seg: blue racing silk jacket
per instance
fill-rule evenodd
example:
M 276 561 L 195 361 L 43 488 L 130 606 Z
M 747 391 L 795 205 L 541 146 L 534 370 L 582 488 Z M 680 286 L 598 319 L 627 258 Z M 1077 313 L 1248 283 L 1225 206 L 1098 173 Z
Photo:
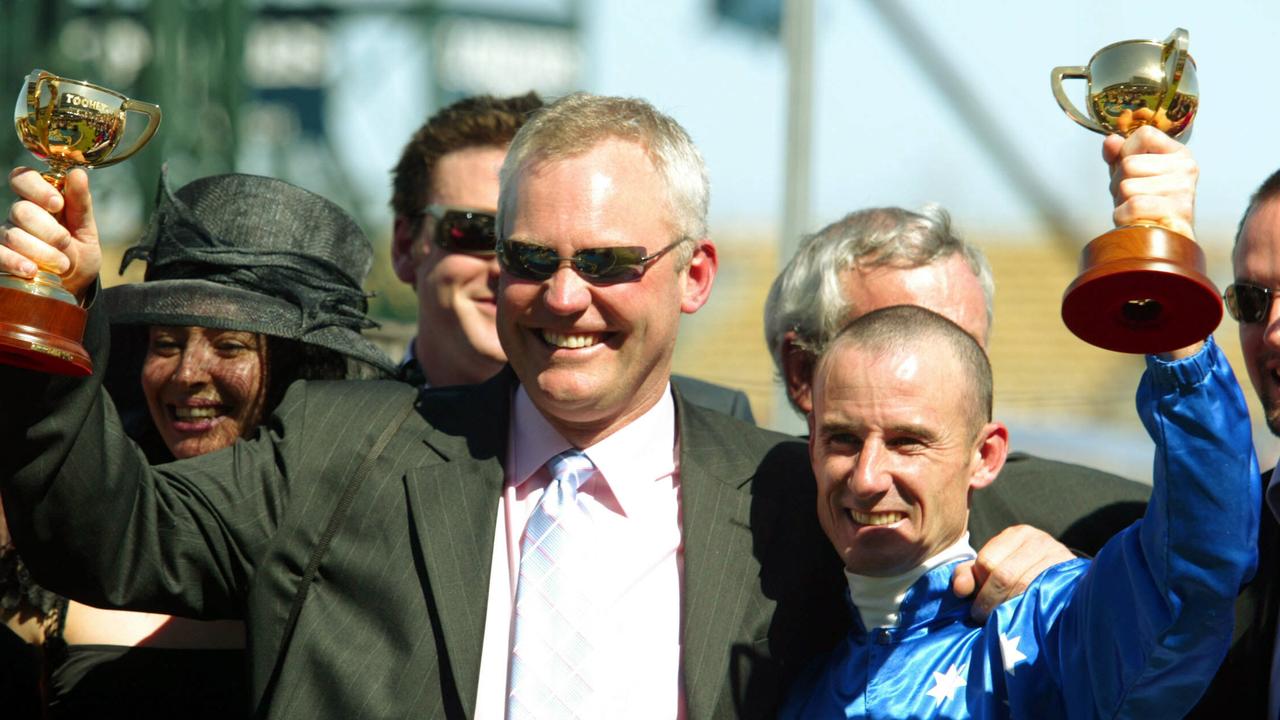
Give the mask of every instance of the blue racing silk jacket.
M 1224 356 L 1210 339 L 1197 355 L 1171 363 L 1150 357 L 1138 393 L 1138 411 L 1156 445 L 1153 493 L 1144 518 L 1109 541 L 1093 561 L 1079 559 L 1056 565 L 1038 577 L 1024 594 L 1003 604 L 981 626 L 969 620 L 969 601 L 956 598 L 949 588 L 954 563 L 934 568 L 915 582 L 903 597 L 897 627 L 865 630 L 856 611 L 851 634 L 797 682 L 781 715 L 786 718 L 1138 718 L 1149 720 L 1182 717 L 1200 697 L 1225 655 L 1231 639 L 1234 597 L 1254 571 L 1261 488 L 1244 398 Z

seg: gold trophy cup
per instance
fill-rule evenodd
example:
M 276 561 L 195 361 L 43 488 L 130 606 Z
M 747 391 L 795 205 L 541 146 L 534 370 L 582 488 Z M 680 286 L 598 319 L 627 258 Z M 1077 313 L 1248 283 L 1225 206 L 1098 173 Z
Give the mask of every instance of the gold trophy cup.
M 1156 353 L 1182 348 L 1208 336 L 1222 320 L 1222 302 L 1214 285 L 1206 275 L 1204 254 L 1198 245 L 1188 238 L 1154 223 L 1119 227 L 1096 238 L 1083 249 L 1079 275 L 1064 292 L 1062 318 L 1069 329 L 1086 342 L 1115 352 Z M 1138 40 L 1118 42 L 1099 50 L 1086 66 L 1054 67 L 1051 82 L 1056 100 L 1070 119 L 1097 133 L 1129 135 L 1143 125 L 1153 125 L 1175 139 L 1188 136 L 1200 101 L 1194 61 L 1188 53 L 1188 31 L 1177 27 L 1165 42 Z M 1069 77 L 1087 80 L 1088 117 L 1080 112 L 1066 96 L 1061 82 Z
M 15 107 L 15 125 L 20 140 L 29 151 L 50 166 L 42 177 L 61 190 L 67 172 L 74 167 L 93 168 L 115 164 L 133 155 L 153 136 L 162 118 L 159 106 L 133 100 L 111 90 L 80 81 L 66 79 L 39 69 L 26 76 Z M 90 357 L 81 344 L 87 313 L 63 286 L 57 273 L 41 267 L 32 280 L 0 272 L 0 363 L 56 374 L 84 376 L 93 372 Z M 145 115 L 147 123 L 128 146 L 121 150 L 120 143 L 126 134 L 126 122 L 129 112 Z

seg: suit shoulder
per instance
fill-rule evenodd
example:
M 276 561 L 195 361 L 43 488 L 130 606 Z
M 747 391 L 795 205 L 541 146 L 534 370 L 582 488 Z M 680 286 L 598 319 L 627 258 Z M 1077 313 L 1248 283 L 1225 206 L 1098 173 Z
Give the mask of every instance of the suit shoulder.
M 671 383 L 686 400 L 701 407 L 717 411 L 748 422 L 755 422 L 749 399 L 743 391 L 694 378 L 680 375 L 671 375 Z
M 298 380 L 290 384 L 283 398 L 274 412 L 275 416 L 284 421 L 293 421 L 302 416 L 331 415 L 338 414 L 349 420 L 376 422 L 381 413 L 391 411 L 405 403 L 412 403 L 417 394 L 416 390 L 402 383 L 390 380 Z
M 1022 453 L 1013 453 L 994 483 L 974 493 L 971 504 L 969 528 L 974 546 L 980 547 L 1001 531 L 1014 524 L 1027 524 L 1045 531 L 1067 546 L 1090 555 L 1096 554 L 1108 539 L 1143 516 L 1151 490 L 1150 486 L 1080 465 L 1050 460 Z
M 316 381 L 298 380 L 290 385 L 284 397 L 254 437 L 269 438 L 279 451 L 308 463 L 317 458 L 363 454 L 392 425 L 408 427 L 420 426 L 421 420 L 414 411 L 417 390 L 402 383 L 386 380 L 334 380 Z M 308 472 L 315 473 L 325 470 L 323 463 L 319 468 L 313 466 Z
M 761 458 L 773 452 L 800 453 L 807 456 L 807 444 L 802 440 L 793 436 L 765 429 L 743 420 L 689 401 L 681 404 L 682 423 L 693 437 L 704 442 L 714 442 L 717 446 Z
M 385 379 L 361 379 L 359 380 L 327 380 L 297 381 L 293 385 L 303 385 L 311 399 L 322 398 L 335 398 L 355 395 L 384 398 L 415 398 L 420 391 L 400 381 Z
M 1045 488 L 1055 488 L 1058 492 L 1075 494 L 1088 493 L 1113 501 L 1147 501 L 1152 490 L 1149 485 L 1083 465 L 1053 460 L 1021 452 L 1012 452 L 1009 456 L 997 482 L 992 485 L 992 489 L 1002 486 L 1007 489 L 1023 484 L 1032 483 Z
M 685 402 L 681 406 L 681 452 L 684 457 L 695 456 L 715 463 L 726 476 L 753 478 L 753 493 L 759 495 L 778 493 L 812 493 L 814 488 L 807 444 L 796 437 L 760 428 L 750 423 Z

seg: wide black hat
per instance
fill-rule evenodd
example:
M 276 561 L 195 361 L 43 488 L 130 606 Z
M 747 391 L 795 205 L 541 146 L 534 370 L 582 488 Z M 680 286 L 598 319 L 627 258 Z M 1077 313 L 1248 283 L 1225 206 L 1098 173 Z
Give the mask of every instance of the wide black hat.
M 148 262 L 144 282 L 107 288 L 103 296 L 112 324 L 189 325 L 261 333 L 327 348 L 391 373 L 396 365 L 360 331 L 378 325 L 367 317 L 367 298 L 361 286 L 372 264 L 372 249 L 365 234 L 341 208 L 318 195 L 277 179 L 244 174 L 225 174 L 202 178 L 171 192 L 162 171 L 154 214 L 140 243 L 125 252 L 120 272 L 137 258 Z

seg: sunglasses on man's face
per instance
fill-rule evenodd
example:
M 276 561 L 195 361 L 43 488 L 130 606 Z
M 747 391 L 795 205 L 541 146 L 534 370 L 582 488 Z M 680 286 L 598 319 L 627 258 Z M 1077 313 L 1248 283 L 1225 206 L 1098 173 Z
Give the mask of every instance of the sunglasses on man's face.
M 645 248 L 638 246 L 606 247 L 579 250 L 571 257 L 560 257 L 549 247 L 532 243 L 510 240 L 501 240 L 498 244 L 498 259 L 501 267 L 515 277 L 528 280 L 542 281 L 551 277 L 564 263 L 568 263 L 581 277 L 595 284 L 606 284 L 636 281 L 640 279 L 651 264 L 689 238 L 682 238 L 649 255 L 645 254 Z
M 1223 297 L 1229 313 L 1235 320 L 1241 323 L 1254 323 L 1265 322 L 1268 318 L 1273 297 L 1273 292 L 1270 288 L 1243 282 L 1236 282 L 1226 288 Z
M 423 209 L 419 214 L 436 218 L 434 240 L 444 251 L 486 256 L 494 254 L 496 241 L 495 230 L 495 215 L 483 211 L 432 204 Z

